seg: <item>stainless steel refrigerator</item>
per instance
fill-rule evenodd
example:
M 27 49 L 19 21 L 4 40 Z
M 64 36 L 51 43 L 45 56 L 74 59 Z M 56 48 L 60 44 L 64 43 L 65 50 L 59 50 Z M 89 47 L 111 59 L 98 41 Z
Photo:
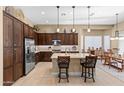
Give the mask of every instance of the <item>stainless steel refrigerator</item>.
M 34 39 L 26 38 L 25 39 L 25 58 L 24 65 L 25 63 L 24 70 L 25 75 L 29 73 L 35 66 L 35 43 Z

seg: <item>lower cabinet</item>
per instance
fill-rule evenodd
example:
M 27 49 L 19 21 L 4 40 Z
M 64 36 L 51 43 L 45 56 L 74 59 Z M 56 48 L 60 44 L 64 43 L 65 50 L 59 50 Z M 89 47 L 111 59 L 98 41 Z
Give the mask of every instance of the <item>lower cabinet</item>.
M 3 73 L 4 73 L 3 76 L 3 85 L 6 86 L 12 85 L 14 82 L 13 77 L 14 79 L 13 74 L 14 74 L 13 71 L 13 66 L 6 68 L 4 68 Z
M 51 62 L 52 60 L 51 61 L 52 52 L 47 51 L 45 52 L 39 52 L 35 54 L 35 59 L 36 63 L 41 62 Z
M 23 66 L 21 62 L 20 63 L 14 64 L 14 79 L 15 81 L 20 78 L 23 74 L 23 68 L 22 70 Z

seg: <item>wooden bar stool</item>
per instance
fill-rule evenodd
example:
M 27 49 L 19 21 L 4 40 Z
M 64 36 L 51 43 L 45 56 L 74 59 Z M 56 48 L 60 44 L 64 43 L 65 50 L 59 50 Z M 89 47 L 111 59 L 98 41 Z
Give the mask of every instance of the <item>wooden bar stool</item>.
M 67 79 L 67 82 L 69 82 L 69 78 L 68 80 L 69 76 L 68 72 L 70 60 L 70 56 L 58 56 L 58 62 L 59 72 L 58 76 L 59 78 L 59 82 L 60 84 L 60 80 L 63 79 Z M 63 75 L 65 76 L 62 76 Z
M 95 82 L 94 75 L 94 71 L 93 71 L 95 68 L 97 60 L 97 56 L 86 56 L 86 61 L 83 66 L 85 69 L 85 80 L 84 81 L 85 83 L 87 78 L 90 79 L 92 78 L 93 80 L 93 82 Z M 87 70 L 88 70 L 88 71 L 87 72 Z

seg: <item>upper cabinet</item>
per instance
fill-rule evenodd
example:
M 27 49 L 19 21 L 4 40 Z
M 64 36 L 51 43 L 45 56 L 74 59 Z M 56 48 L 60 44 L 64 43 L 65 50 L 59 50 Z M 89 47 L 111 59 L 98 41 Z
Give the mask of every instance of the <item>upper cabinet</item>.
M 31 27 L 26 24 L 24 24 L 24 37 L 31 38 L 35 39 L 35 33 L 37 32 L 34 32 L 32 27 Z
M 61 40 L 61 45 L 78 45 L 78 34 L 76 33 L 38 33 L 38 44 L 41 45 L 52 45 L 52 40 Z
M 3 38 L 4 41 L 3 42 L 4 47 L 13 47 L 13 41 L 12 43 L 13 39 L 13 18 L 12 17 L 7 15 L 7 14 L 4 13 L 3 20 L 3 30 L 4 28 L 3 35 L 4 35 Z
M 46 34 L 44 33 L 40 34 L 38 34 L 38 45 L 46 45 L 47 44 L 46 39 Z
M 24 37 L 28 37 L 29 35 L 29 26 L 25 24 L 24 25 Z
M 16 47 L 21 46 L 23 45 L 23 23 L 21 21 L 14 19 L 14 45 L 15 47 L 18 46 Z

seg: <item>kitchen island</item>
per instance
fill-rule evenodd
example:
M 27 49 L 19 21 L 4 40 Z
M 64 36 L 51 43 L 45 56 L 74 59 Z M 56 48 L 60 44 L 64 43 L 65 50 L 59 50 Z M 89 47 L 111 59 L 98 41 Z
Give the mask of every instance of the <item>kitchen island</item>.
M 58 73 L 58 69 L 59 71 L 57 61 L 58 56 L 70 56 L 70 62 L 69 69 L 69 73 L 71 73 L 76 74 L 81 73 L 81 69 L 80 60 L 82 58 L 84 58 L 90 54 L 87 53 L 54 53 L 54 55 L 53 53 L 51 57 L 52 61 L 52 72 L 54 73 Z

